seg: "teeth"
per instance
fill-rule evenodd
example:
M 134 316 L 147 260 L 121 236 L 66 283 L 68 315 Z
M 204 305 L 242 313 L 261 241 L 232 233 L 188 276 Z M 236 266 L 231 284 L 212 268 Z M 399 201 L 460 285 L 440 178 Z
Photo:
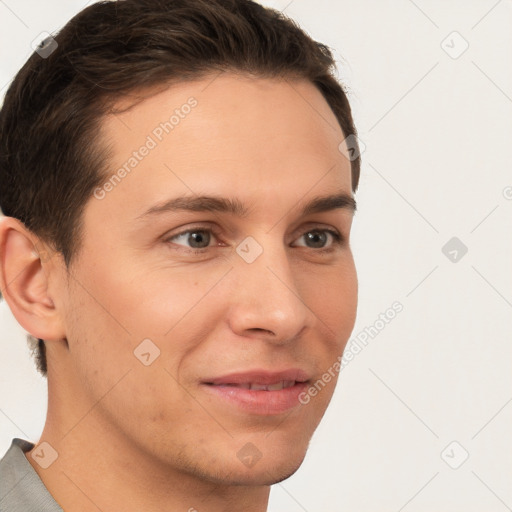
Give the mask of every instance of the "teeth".
M 282 381 L 272 384 L 264 385 L 266 384 L 248 383 L 224 384 L 223 386 L 237 387 L 245 389 L 261 391 L 276 391 L 291 387 L 295 385 L 295 381 Z
M 264 385 L 252 383 L 250 386 L 250 389 L 253 390 L 264 390 L 268 391 L 268 385 Z
M 273 391 L 282 390 L 284 382 L 282 381 L 275 384 L 268 385 L 267 388 L 268 391 Z
M 280 382 L 273 384 L 265 385 L 253 383 L 251 384 L 249 389 L 254 390 L 276 391 L 281 390 L 284 388 L 288 388 L 294 385 L 296 381 L 280 381 Z
M 250 389 L 251 384 L 247 383 L 229 383 L 227 384 L 221 384 L 221 386 L 226 387 L 224 386 L 231 387 L 235 387 L 239 388 Z

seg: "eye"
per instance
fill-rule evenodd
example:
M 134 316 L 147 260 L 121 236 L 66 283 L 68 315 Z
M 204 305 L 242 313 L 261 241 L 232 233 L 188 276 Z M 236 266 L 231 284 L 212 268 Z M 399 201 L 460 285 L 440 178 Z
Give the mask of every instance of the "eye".
M 333 245 L 341 245 L 343 241 L 341 235 L 336 231 L 329 229 L 314 229 L 306 232 L 301 235 L 298 240 L 304 239 L 306 243 L 305 246 L 309 248 L 315 249 L 326 250 L 331 250 Z M 329 247 L 325 247 L 325 245 L 331 238 L 331 243 Z
M 184 245 L 189 248 L 198 250 L 205 249 L 209 247 L 212 236 L 215 237 L 211 229 L 198 228 L 194 229 L 191 229 L 175 235 L 171 237 L 166 240 L 168 242 L 172 242 L 178 245 Z

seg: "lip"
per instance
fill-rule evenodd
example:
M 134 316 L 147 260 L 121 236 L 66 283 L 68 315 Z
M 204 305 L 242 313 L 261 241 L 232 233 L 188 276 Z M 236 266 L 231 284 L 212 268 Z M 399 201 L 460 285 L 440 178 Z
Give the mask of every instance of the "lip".
M 281 371 L 269 371 L 260 369 L 242 372 L 232 373 L 224 376 L 206 379 L 201 383 L 202 387 L 206 392 L 232 407 L 247 413 L 267 416 L 281 414 L 299 405 L 299 395 L 308 387 L 310 378 L 308 373 L 301 369 L 294 368 Z M 252 384 L 267 386 L 281 382 L 291 382 L 295 382 L 291 386 L 275 390 L 255 390 L 237 386 Z

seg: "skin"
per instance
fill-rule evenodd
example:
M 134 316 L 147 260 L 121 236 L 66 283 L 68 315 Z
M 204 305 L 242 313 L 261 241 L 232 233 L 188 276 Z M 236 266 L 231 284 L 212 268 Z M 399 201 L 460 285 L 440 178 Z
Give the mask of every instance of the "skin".
M 351 191 L 350 161 L 337 149 L 344 136 L 330 108 L 318 90 L 308 81 L 265 79 L 225 73 L 161 90 L 125 113 L 105 117 L 101 126 L 106 140 L 112 144 L 112 172 L 119 168 L 160 122 L 193 95 L 198 105 L 103 199 L 90 198 L 83 213 L 83 244 L 68 272 L 59 253 L 55 253 L 14 218 L 3 218 L 0 224 L 1 276 L 4 295 L 19 323 L 33 335 L 47 340 L 48 374 L 48 413 L 42 436 L 33 451 L 46 441 L 59 453 L 57 459 L 45 470 L 27 452 L 26 456 L 58 503 L 67 511 L 188 511 L 266 510 L 271 485 L 292 475 L 302 463 L 311 437 L 326 409 L 336 385 L 335 377 L 308 403 L 275 415 L 250 414 L 207 393 L 201 383 L 204 378 L 257 368 L 272 370 L 294 367 L 306 368 L 315 382 L 341 355 L 354 326 L 357 306 L 357 276 L 349 241 L 353 212 L 345 207 L 301 217 L 300 206 L 317 196 Z M 251 210 L 244 218 L 221 212 L 170 212 L 136 221 L 145 210 L 166 199 L 197 194 L 237 198 Z M 190 254 L 191 236 L 169 237 L 198 226 L 217 229 L 205 253 Z M 327 234 L 324 246 L 333 250 L 322 254 L 303 234 L 322 228 L 338 230 L 344 238 L 340 246 Z M 263 248 L 263 254 L 249 264 L 234 249 L 249 235 Z M 133 352 L 147 337 L 160 349 L 160 356 L 145 367 Z M 246 467 L 236 453 L 249 442 L 263 455 L 253 467 Z

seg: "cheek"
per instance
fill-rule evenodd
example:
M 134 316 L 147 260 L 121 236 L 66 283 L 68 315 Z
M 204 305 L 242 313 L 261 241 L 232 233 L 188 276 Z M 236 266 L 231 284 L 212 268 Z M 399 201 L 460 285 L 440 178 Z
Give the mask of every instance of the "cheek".
M 149 438 L 153 434 L 161 435 L 162 431 L 186 411 L 187 397 L 183 393 L 178 373 L 179 367 L 195 338 L 189 333 L 189 338 L 176 336 L 164 341 L 164 337 L 152 336 L 152 343 L 147 344 L 151 336 L 147 336 L 148 328 L 159 319 L 146 313 L 125 322 L 132 330 L 128 334 L 120 325 L 124 317 L 115 318 L 99 306 L 99 298 L 84 293 L 74 296 L 69 333 L 70 345 L 70 381 L 78 393 L 83 393 L 84 410 L 93 409 L 95 414 L 136 437 L 142 421 Z M 169 316 L 162 313 L 162 321 L 169 329 Z M 145 337 L 144 352 L 137 349 Z M 149 353 L 149 365 L 143 364 L 148 361 L 143 353 Z M 142 324 L 138 331 L 134 327 L 138 321 Z
M 339 318 L 339 328 L 345 344 L 354 327 L 357 313 L 358 297 L 358 283 L 356 270 L 352 260 L 339 276 L 339 295 L 333 299 L 335 306 L 335 313 Z
M 160 258 L 158 263 L 130 256 L 112 251 L 108 257 L 104 256 L 88 263 L 88 268 L 95 269 L 85 276 L 88 280 L 85 285 L 93 300 L 92 309 L 96 308 L 101 328 L 130 337 L 131 341 L 163 337 L 189 314 L 217 280 L 217 274 L 222 275 L 223 269 L 201 270 L 196 266 L 179 266 L 168 263 L 164 258 Z
M 160 340 L 162 344 L 177 354 L 184 353 L 203 337 L 218 319 L 223 304 L 212 299 L 213 295 L 212 290 L 230 267 L 218 264 L 216 268 L 200 269 L 196 266 L 189 267 L 148 269 L 141 273 L 136 280 L 140 283 L 136 301 L 130 301 L 130 311 L 127 321 L 134 333 L 140 338 L 148 337 Z
M 350 257 L 337 266 L 330 269 L 323 274 L 315 276 L 311 275 L 305 276 L 303 284 L 304 290 L 304 297 L 308 304 L 318 317 L 320 323 L 319 328 L 323 325 L 328 333 L 335 339 L 333 348 L 337 350 L 346 343 L 354 327 L 357 312 L 358 294 L 358 284 L 356 270 L 352 257 Z

